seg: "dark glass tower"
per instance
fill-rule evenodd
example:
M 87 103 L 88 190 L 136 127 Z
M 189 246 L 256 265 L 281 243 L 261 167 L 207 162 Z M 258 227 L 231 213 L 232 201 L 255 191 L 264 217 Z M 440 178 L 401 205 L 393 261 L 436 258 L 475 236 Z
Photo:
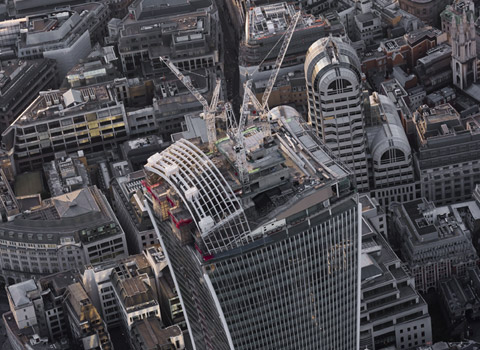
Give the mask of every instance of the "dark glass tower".
M 301 119 L 297 112 L 289 107 L 277 107 L 271 111 L 273 138 L 266 142 L 261 130 L 253 124 L 244 134 L 248 161 L 249 191 L 243 190 L 237 174 L 234 143 L 227 137 L 217 141 L 217 151 L 207 156 L 200 144 L 181 139 L 162 152 L 151 157 L 145 167 L 148 209 L 173 273 L 175 283 L 181 298 L 191 339 L 195 349 L 358 349 L 359 309 L 360 205 L 352 185 L 353 177 L 320 141 L 316 135 Z

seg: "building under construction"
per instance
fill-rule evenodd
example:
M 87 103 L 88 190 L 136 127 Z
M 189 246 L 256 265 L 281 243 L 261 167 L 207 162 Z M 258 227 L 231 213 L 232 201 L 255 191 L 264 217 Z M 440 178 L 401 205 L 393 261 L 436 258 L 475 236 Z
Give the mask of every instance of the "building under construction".
M 282 106 L 270 111 L 271 127 L 267 133 L 263 122 L 250 120 L 243 129 L 240 122 L 241 143 L 232 133 L 217 140 L 213 151 L 197 139 L 180 139 L 165 150 L 150 157 L 146 166 L 146 205 L 172 272 L 172 276 L 180 297 L 191 339 L 196 349 L 237 349 L 358 348 L 359 284 L 360 212 L 354 189 L 353 175 L 331 153 L 292 107 Z M 242 154 L 247 158 L 244 163 L 237 161 Z

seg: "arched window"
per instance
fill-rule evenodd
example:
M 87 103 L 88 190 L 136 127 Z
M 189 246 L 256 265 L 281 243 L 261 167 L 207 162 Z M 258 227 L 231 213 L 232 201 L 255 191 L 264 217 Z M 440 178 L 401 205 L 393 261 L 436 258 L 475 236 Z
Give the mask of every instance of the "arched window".
M 353 87 L 350 81 L 343 79 L 340 78 L 333 81 L 329 84 L 327 91 L 327 95 L 332 95 L 340 93 L 352 92 L 353 91 Z
M 348 80 L 344 79 L 338 79 L 333 81 L 329 84 L 328 89 L 336 90 L 339 89 L 343 89 L 352 85 Z
M 390 148 L 382 154 L 381 159 L 381 164 L 388 164 L 398 162 L 405 161 L 405 154 L 402 150 L 395 148 Z

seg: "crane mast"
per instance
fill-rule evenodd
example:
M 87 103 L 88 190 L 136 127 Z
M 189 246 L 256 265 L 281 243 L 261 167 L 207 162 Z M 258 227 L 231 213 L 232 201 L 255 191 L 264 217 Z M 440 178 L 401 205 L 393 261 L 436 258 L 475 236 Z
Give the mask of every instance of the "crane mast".
M 237 131 L 238 126 L 237 121 L 235 117 L 231 103 L 227 102 L 226 102 L 224 106 L 224 108 L 223 113 L 226 121 L 227 133 L 228 135 L 232 134 L 232 130 L 234 133 L 236 129 Z
M 214 151 L 215 143 L 217 139 L 216 128 L 215 120 L 221 85 L 221 79 L 217 78 L 215 87 L 212 98 L 211 103 L 207 112 L 204 111 L 204 118 L 206 123 L 207 131 L 207 136 L 209 144 L 209 149 L 212 153 Z
M 244 93 L 242 105 L 240 111 L 240 117 L 237 128 L 232 135 L 235 142 L 234 149 L 236 153 L 236 158 L 235 162 L 239 177 L 240 182 L 244 193 L 250 192 L 250 185 L 247 159 L 246 155 L 245 142 L 243 133 L 247 119 L 248 119 L 249 111 L 248 104 L 250 100 L 250 96 L 248 93 Z M 251 79 L 245 83 L 245 90 L 250 89 L 252 83 Z
M 243 132 L 248 120 L 249 111 L 248 104 L 250 101 L 258 111 L 262 120 L 262 130 L 265 137 L 271 137 L 271 127 L 268 114 L 268 100 L 272 91 L 281 66 L 290 43 L 297 24 L 302 15 L 300 10 L 292 18 L 292 20 L 284 35 L 284 39 L 275 63 L 275 67 L 270 76 L 264 93 L 262 97 L 262 102 L 258 101 L 251 89 L 252 85 L 252 80 L 248 80 L 244 85 L 244 93 L 243 100 L 240 112 L 240 118 L 238 124 L 237 131 L 232 134 L 236 143 L 236 165 L 244 193 L 250 192 L 250 180 L 247 166 L 248 166 L 246 154 L 245 143 Z
M 221 80 L 217 78 L 210 106 L 204 97 L 203 97 L 193 85 L 191 81 L 190 77 L 184 75 L 168 58 L 160 56 L 160 60 L 164 63 L 187 88 L 198 101 L 202 104 L 203 110 L 204 119 L 206 124 L 207 131 L 207 135 L 209 146 L 210 151 L 214 150 L 216 139 L 216 131 L 215 120 L 221 85 Z
M 281 47 L 275 63 L 275 67 L 269 78 L 265 91 L 262 97 L 262 105 L 264 109 L 268 107 L 268 100 L 272 91 L 279 72 L 281 66 L 290 43 L 297 24 L 301 16 L 301 11 L 298 11 L 294 16 L 290 24 L 285 33 L 284 40 Z
M 292 38 L 294 32 L 298 22 L 301 17 L 301 11 L 298 11 L 292 18 L 292 20 L 284 35 L 284 39 L 275 63 L 275 65 L 267 83 L 261 102 L 259 102 L 251 90 L 252 89 L 245 89 L 245 92 L 249 94 L 253 103 L 258 111 L 262 122 L 262 130 L 265 137 L 271 137 L 271 129 L 268 111 L 268 101 L 279 73 L 282 64 Z

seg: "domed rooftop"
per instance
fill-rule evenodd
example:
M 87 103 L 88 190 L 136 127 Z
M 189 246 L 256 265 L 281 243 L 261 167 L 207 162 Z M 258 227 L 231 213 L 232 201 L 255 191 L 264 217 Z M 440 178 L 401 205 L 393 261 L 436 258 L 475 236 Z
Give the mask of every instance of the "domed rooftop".
M 372 157 L 373 160 L 380 164 L 383 156 L 384 162 L 386 159 L 385 153 L 392 149 L 395 149 L 403 152 L 406 160 L 411 153 L 411 148 L 395 107 L 392 101 L 387 96 L 377 94 L 376 97 L 380 107 L 381 124 L 367 128 L 367 134 L 368 142 Z

